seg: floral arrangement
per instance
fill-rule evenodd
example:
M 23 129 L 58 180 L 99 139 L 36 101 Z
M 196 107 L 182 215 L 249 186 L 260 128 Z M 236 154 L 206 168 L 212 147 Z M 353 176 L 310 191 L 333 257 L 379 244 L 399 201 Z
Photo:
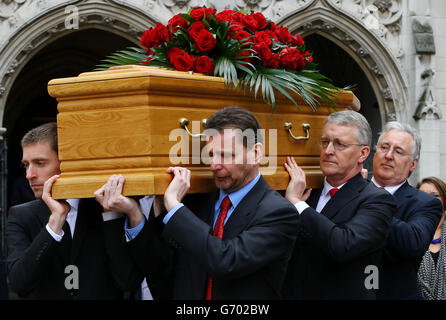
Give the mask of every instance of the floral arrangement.
M 248 88 L 255 91 L 256 98 L 260 88 L 264 101 L 275 109 L 275 90 L 279 91 L 289 99 L 299 108 L 289 91 L 297 93 L 315 110 L 319 100 L 334 108 L 335 104 L 332 99 L 338 89 L 316 70 L 312 55 L 305 47 L 305 43 L 300 35 L 292 35 L 286 27 L 278 26 L 264 17 L 262 13 L 226 10 L 217 13 L 216 9 L 203 7 L 191 8 L 188 13 L 177 14 L 169 20 L 167 26 L 159 23 L 143 32 L 140 43 L 145 48 L 131 48 L 119 51 L 103 61 L 107 63 L 99 65 L 97 70 L 103 70 L 113 65 L 132 64 L 142 64 L 223 77 L 227 86 Z

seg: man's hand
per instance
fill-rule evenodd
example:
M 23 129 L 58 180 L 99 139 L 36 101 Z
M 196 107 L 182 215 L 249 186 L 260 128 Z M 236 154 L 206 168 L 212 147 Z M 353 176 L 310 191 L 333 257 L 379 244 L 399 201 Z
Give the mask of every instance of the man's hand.
M 51 193 L 53 184 L 60 175 L 54 175 L 45 182 L 44 185 L 42 195 L 42 199 L 46 204 L 51 212 L 49 219 L 48 224 L 52 231 L 56 233 L 56 234 L 60 234 L 67 217 L 68 213 L 70 210 L 70 205 L 64 200 L 60 200 L 60 201 L 53 199 Z
M 361 174 L 364 179 L 368 179 L 368 170 L 364 168 L 361 170 Z
M 112 175 L 108 180 L 101 188 L 94 192 L 95 197 L 97 201 L 101 204 L 105 211 L 114 211 L 119 212 L 124 214 L 128 217 L 130 226 L 128 227 L 133 228 L 139 225 L 143 219 L 143 215 L 141 210 L 137 201 L 129 197 L 122 196 L 122 191 L 125 179 L 122 175 Z
M 304 171 L 298 166 L 293 157 L 287 157 L 287 160 L 284 164 L 285 168 L 290 176 L 290 181 L 286 190 L 285 196 L 290 202 L 294 204 L 300 201 L 306 201 L 311 193 L 311 188 L 306 190 L 306 180 Z
M 190 187 L 190 177 L 191 173 L 188 169 L 180 167 L 170 167 L 165 171 L 168 173 L 173 173 L 174 175 L 173 179 L 166 190 L 164 196 L 164 204 L 167 211 L 169 211 L 182 201 L 183 197 L 185 196 L 187 192 Z

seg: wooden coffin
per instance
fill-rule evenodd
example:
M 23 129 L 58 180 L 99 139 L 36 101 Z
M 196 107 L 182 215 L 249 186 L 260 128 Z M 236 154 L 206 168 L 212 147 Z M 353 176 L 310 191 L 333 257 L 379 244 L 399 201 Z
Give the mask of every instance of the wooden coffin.
M 227 88 L 221 78 L 144 66 L 125 66 L 112 68 L 106 71 L 82 73 L 77 77 L 50 80 L 48 87 L 49 94 L 58 100 L 58 112 L 57 116 L 59 157 L 61 161 L 61 175 L 53 187 L 53 196 L 58 199 L 94 197 L 93 193 L 105 183 L 110 175 L 120 173 L 126 177 L 124 195 L 162 194 L 171 180 L 171 175 L 164 173 L 168 166 L 177 165 L 188 167 L 192 171 L 190 192 L 209 192 L 215 188 L 209 168 L 200 159 L 200 150 L 205 143 L 202 139 L 189 137 L 184 127 L 189 122 L 187 129 L 198 135 L 203 129 L 201 122 L 217 110 L 226 106 L 238 105 L 254 112 L 265 131 L 265 160 L 261 170 L 268 183 L 277 190 L 285 189 L 289 179 L 283 165 L 287 155 L 292 155 L 306 172 L 308 185 L 315 188 L 322 183 L 322 174 L 320 170 L 318 140 L 321 134 L 324 120 L 331 110 L 323 105 L 315 112 L 296 95 L 295 99 L 299 103 L 300 111 L 284 96 L 276 94 L 276 109 L 273 114 L 270 106 L 264 103 L 260 97 Z M 351 91 L 344 91 L 337 96 L 338 110 L 349 108 L 359 110 L 359 101 Z M 290 135 L 286 123 L 292 123 L 291 132 L 296 136 L 307 136 L 306 129 L 310 138 L 296 141 Z M 176 150 L 176 156 L 168 155 Z M 276 147 L 270 142 L 277 141 Z M 183 144 L 187 139 L 189 144 Z

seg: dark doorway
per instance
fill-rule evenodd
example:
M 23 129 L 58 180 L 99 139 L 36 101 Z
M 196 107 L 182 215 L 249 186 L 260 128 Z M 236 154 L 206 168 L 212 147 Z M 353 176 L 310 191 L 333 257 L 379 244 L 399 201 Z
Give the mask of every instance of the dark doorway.
M 8 206 L 24 201 L 33 196 L 24 175 L 24 171 L 20 165 L 22 154 L 20 144 L 20 140 L 27 131 L 41 124 L 51 121 L 56 121 L 57 109 L 57 101 L 47 93 L 47 84 L 50 79 L 76 76 L 80 73 L 93 70 L 97 64 L 108 55 L 117 50 L 136 45 L 126 39 L 112 33 L 96 29 L 89 29 L 74 32 L 59 39 L 46 46 L 29 61 L 16 79 L 8 97 L 6 105 L 3 126 L 7 128 L 6 136 L 8 147 Z
M 366 76 L 360 67 L 350 55 L 330 40 L 318 34 L 312 34 L 304 38 L 306 45 L 306 49 L 313 52 L 314 61 L 318 64 L 318 70 L 331 79 L 333 84 L 342 88 L 351 85 L 355 85 L 354 93 L 360 101 L 361 105 L 360 113 L 364 115 L 371 125 L 373 135 L 371 152 L 364 166 L 369 172 L 370 178 L 373 168 L 372 163 L 374 152 L 374 146 L 376 145 L 379 133 L 381 130 L 381 120 L 378 103 L 372 87 Z

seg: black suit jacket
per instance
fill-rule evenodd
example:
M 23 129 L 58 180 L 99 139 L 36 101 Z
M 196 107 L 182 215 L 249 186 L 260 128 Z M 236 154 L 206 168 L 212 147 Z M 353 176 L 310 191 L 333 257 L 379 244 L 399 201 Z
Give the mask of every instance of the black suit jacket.
M 8 275 L 12 289 L 22 297 L 34 299 L 121 299 L 123 290 L 132 290 L 141 283 L 142 277 L 138 276 L 133 269 L 134 265 L 127 251 L 122 234 L 124 219 L 113 220 L 104 222 L 102 216 L 103 208 L 93 199 L 80 199 L 73 240 L 68 229 L 61 242 L 57 242 L 48 232 L 45 227 L 48 222 L 50 211 L 44 202 L 40 199 L 10 208 L 6 232 L 8 252 Z M 79 273 L 79 289 L 66 290 L 65 280 L 72 272 L 66 274 L 65 270 L 68 265 L 74 265 L 78 267 Z
M 398 207 L 395 215 L 392 220 L 389 236 L 386 247 L 381 270 L 379 299 L 422 299 L 417 283 L 417 272 L 423 256 L 428 249 L 434 234 L 442 215 L 442 206 L 440 201 L 434 197 L 428 194 L 410 186 L 407 181 L 394 194 Z
M 310 206 L 300 214 L 300 228 L 284 285 L 284 298 L 289 299 L 376 299 L 376 292 L 372 289 L 367 289 L 365 285 L 366 276 L 365 270 L 368 265 L 378 266 L 389 230 L 391 220 L 396 207 L 393 197 L 386 191 L 378 189 L 371 183 L 365 180 L 358 174 L 347 182 L 327 203 L 320 213 L 315 211 L 322 189 L 317 189 L 312 192 L 307 202 Z
M 211 228 L 215 202 L 219 193 L 200 195 L 191 195 L 184 201 L 185 205 L 176 212 L 165 226 L 160 220 L 151 215 L 139 235 L 128 244 L 142 271 L 147 273 L 150 288 L 155 290 L 161 286 L 167 287 L 166 282 L 162 284 L 156 283 L 158 279 L 173 279 L 173 289 L 172 298 L 177 299 L 204 299 L 207 274 L 213 278 L 213 299 L 280 299 L 280 291 L 289 258 L 296 235 L 298 220 L 297 212 L 293 205 L 274 190 L 269 187 L 262 177 L 254 187 L 237 206 L 225 225 L 222 239 L 212 236 Z

